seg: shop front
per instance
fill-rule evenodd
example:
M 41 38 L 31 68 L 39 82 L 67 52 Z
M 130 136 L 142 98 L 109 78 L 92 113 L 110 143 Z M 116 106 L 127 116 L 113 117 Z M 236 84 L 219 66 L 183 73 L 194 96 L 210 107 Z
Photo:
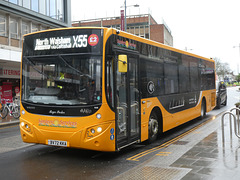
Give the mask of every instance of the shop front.
M 0 61 L 0 97 L 2 102 L 12 102 L 13 100 L 13 98 L 19 98 L 20 94 L 20 62 L 6 61 Z

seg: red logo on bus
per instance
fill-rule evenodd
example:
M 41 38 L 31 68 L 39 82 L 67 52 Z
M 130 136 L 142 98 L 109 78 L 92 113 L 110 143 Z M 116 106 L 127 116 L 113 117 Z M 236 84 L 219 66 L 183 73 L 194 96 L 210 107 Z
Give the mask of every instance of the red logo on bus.
M 96 46 L 98 44 L 99 40 L 98 36 L 95 34 L 91 34 L 88 38 L 88 44 L 92 46 Z

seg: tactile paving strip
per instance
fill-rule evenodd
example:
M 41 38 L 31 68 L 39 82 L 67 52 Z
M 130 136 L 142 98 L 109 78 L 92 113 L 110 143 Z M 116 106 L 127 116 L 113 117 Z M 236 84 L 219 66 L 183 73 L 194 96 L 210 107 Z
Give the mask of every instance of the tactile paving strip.
M 165 168 L 149 166 L 143 166 L 145 167 L 140 167 L 136 169 L 132 170 L 129 171 L 120 175 L 115 178 L 112 179 L 117 180 L 123 179 L 126 180 L 160 180 L 158 179 L 165 180 L 178 180 L 185 176 L 189 171 L 188 170 L 177 168 L 179 169 L 173 168 Z

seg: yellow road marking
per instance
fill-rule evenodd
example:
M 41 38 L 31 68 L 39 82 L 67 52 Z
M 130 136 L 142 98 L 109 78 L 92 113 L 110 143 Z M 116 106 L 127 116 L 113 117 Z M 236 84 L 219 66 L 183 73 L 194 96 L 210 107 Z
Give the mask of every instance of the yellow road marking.
M 156 154 L 156 156 L 165 156 L 165 157 L 170 155 L 168 154 Z
M 0 128 L 1 129 L 6 129 L 19 126 L 20 125 L 15 125 L 13 126 L 8 126 Z
M 196 134 L 200 134 L 202 132 L 200 131 L 197 131 L 192 133 Z
M 169 146 L 175 142 L 181 139 L 187 135 L 201 127 L 206 124 L 215 119 L 217 117 L 214 117 L 202 123 L 186 132 L 176 137 L 175 138 L 170 140 L 165 143 L 164 143 L 161 145 L 148 150 L 144 151 L 129 158 L 127 158 L 127 160 L 132 161 L 139 161 L 140 158 L 145 156 L 149 154 L 159 150 L 161 149 Z
M 159 153 L 155 155 L 159 156 L 168 156 L 172 153 L 170 152 L 159 152 Z

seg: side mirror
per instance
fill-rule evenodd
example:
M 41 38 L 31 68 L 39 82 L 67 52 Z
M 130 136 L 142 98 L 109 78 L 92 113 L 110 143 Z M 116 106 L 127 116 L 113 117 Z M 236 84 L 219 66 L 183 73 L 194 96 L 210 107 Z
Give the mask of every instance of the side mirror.
M 127 71 L 127 55 L 118 55 L 118 71 L 122 73 L 126 73 Z

